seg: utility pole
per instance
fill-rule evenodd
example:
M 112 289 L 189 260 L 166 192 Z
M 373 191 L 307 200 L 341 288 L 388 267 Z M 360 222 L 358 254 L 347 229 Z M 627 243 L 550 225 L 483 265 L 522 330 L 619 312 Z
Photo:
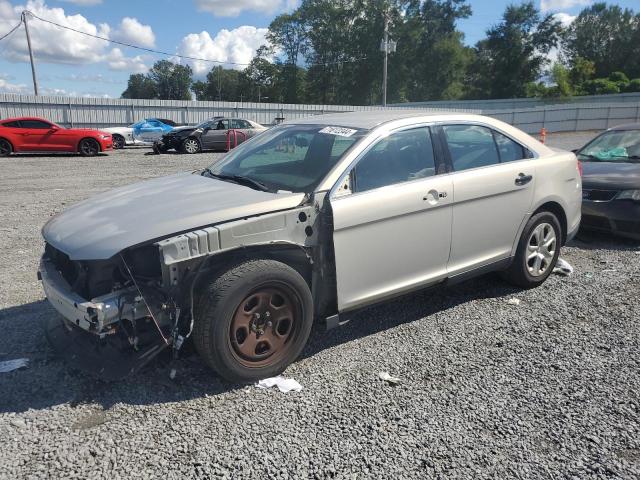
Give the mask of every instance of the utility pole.
M 28 18 L 29 12 L 23 10 L 22 15 L 22 21 L 24 22 L 27 42 L 29 52 L 32 74 L 35 95 L 37 96 L 39 95 L 37 79 L 36 73 L 33 53 L 30 36 L 28 24 Z
M 388 27 L 389 19 L 388 10 L 385 10 L 384 17 L 384 37 L 383 42 L 384 52 L 383 75 L 383 101 L 382 103 L 383 107 L 387 107 L 387 92 L 388 70 L 389 36 Z

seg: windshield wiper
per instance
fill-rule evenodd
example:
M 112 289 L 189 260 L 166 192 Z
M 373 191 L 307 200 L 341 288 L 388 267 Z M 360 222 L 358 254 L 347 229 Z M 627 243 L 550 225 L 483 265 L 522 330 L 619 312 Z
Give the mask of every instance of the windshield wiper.
M 258 181 L 251 178 L 240 175 L 229 175 L 213 173 L 208 167 L 203 173 L 205 173 L 212 177 L 222 180 L 230 181 L 247 186 L 254 189 L 266 192 L 272 191 L 264 184 Z

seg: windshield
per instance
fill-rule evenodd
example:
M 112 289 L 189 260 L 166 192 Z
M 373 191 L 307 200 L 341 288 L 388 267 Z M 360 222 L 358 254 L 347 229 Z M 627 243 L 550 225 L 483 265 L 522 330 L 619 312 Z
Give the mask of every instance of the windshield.
M 264 185 L 271 191 L 282 191 L 311 193 L 338 161 L 368 131 L 322 125 L 284 125 L 270 129 L 242 144 L 222 160 L 208 168 L 206 175 L 226 177 L 244 177 Z
M 595 139 L 576 154 L 580 160 L 589 161 L 629 162 L 640 160 L 640 130 L 615 131 L 607 132 Z

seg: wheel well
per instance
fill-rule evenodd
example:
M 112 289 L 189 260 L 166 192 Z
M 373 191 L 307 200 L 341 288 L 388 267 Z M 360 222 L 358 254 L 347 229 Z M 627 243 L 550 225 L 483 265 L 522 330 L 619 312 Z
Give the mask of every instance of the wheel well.
M 556 202 L 551 201 L 544 204 L 539 207 L 534 213 L 534 215 L 544 211 L 552 213 L 557 217 L 560 223 L 562 230 L 562 245 L 566 244 L 568 226 L 567 225 L 567 219 L 566 214 L 564 210 L 561 205 Z
M 209 266 L 208 270 L 209 274 L 202 277 L 198 280 L 198 284 L 211 278 L 211 275 L 217 275 L 227 270 L 237 263 L 249 260 L 267 259 L 279 261 L 296 270 L 304 279 L 311 290 L 312 284 L 312 264 L 304 248 L 293 245 L 285 245 L 271 244 L 267 246 L 256 246 L 241 248 L 225 253 L 211 256 L 208 260 Z M 196 291 L 200 285 L 195 285 Z
M 100 142 L 94 138 L 92 137 L 84 137 L 79 140 L 77 147 L 77 152 L 78 150 L 79 152 L 81 143 L 86 140 L 92 140 L 97 143 L 99 151 L 102 152 L 102 146 Z

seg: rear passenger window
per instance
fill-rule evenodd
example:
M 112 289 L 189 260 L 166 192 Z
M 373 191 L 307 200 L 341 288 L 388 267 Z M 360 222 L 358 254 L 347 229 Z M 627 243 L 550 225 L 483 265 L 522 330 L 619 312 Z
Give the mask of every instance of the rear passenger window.
M 495 139 L 498 148 L 501 162 L 507 162 L 529 158 L 525 150 L 522 146 L 499 132 L 493 131 Z
M 429 128 L 422 127 L 394 133 L 381 140 L 359 160 L 355 168 L 355 192 L 361 192 L 385 186 L 392 185 L 416 179 L 429 177 L 436 174 L 434 152 Z
M 22 128 L 37 129 L 49 129 L 51 128 L 51 124 L 42 121 L 36 120 L 21 120 L 20 123 L 22 127 Z
M 474 125 L 450 125 L 442 127 L 444 132 L 453 165 L 454 171 L 459 171 L 488 166 L 500 163 L 500 159 L 491 130 L 485 127 Z

